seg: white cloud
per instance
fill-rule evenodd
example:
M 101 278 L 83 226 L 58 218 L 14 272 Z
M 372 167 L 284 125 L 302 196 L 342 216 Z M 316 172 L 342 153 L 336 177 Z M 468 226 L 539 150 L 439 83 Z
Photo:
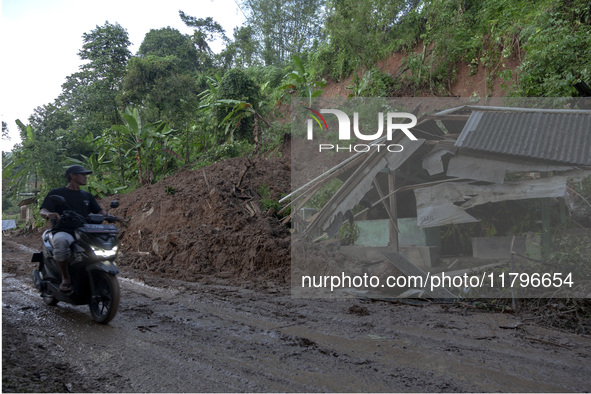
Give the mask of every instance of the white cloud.
M 36 108 L 52 102 L 59 94 L 66 77 L 77 71 L 81 63 L 77 54 L 82 46 L 82 35 L 106 23 L 118 23 L 127 30 L 132 45 L 129 49 L 135 54 L 145 35 L 151 29 L 173 27 L 185 34 L 191 34 L 192 30 L 186 27 L 180 19 L 177 11 L 182 10 L 188 15 L 200 18 L 211 17 L 223 26 L 227 35 L 231 38 L 234 27 L 243 24 L 244 17 L 234 0 L 51 0 L 2 0 L 2 13 L 0 17 L 0 52 L 2 56 L 0 62 L 0 118 L 7 123 L 12 137 L 12 141 L 2 141 L 2 150 L 10 150 L 15 143 L 19 142 L 17 127 L 14 122 L 17 118 L 25 123 Z M 222 49 L 219 45 L 213 49 Z

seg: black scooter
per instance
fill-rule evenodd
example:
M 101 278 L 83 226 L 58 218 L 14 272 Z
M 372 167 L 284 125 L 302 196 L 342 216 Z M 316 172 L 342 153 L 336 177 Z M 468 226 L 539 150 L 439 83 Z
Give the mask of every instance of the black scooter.
M 54 249 L 51 242 L 52 230 L 47 230 L 42 234 L 43 251 L 33 254 L 32 262 L 39 262 L 38 269 L 34 270 L 32 276 L 34 284 L 41 293 L 42 298 L 47 305 L 54 306 L 60 301 L 76 305 L 84 305 L 88 303 L 93 320 L 99 323 L 105 324 L 112 320 L 118 311 L 120 299 L 120 290 L 118 281 L 116 276 L 119 272 L 114 260 L 118 252 L 118 230 L 112 223 L 121 220 L 117 217 L 98 214 L 90 214 L 86 218 L 73 211 L 67 210 L 61 215 L 60 222 L 75 228 L 75 242 L 71 245 L 72 251 L 69 267 L 73 290 L 67 293 L 60 291 L 59 287 L 62 280 L 59 267 L 53 256 Z M 57 203 L 69 207 L 63 197 L 54 195 L 50 197 Z M 115 209 L 120 204 L 116 201 L 112 201 L 110 206 Z M 102 224 L 103 220 L 112 224 Z

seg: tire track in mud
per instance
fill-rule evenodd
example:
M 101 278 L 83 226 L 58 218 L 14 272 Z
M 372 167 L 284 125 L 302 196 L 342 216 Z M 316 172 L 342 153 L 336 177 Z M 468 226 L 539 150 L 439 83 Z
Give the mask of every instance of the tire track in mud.
M 20 340 L 23 353 L 35 354 L 32 366 L 41 358 L 61 367 L 53 370 L 63 375 L 64 369 L 84 382 L 69 382 L 75 391 L 209 392 L 216 391 L 380 392 L 421 391 L 582 391 L 587 390 L 591 339 L 528 325 L 505 329 L 519 323 L 517 316 L 479 313 L 465 314 L 444 309 L 437 305 L 420 308 L 379 302 L 373 303 L 354 299 L 312 300 L 292 298 L 285 288 L 272 295 L 241 288 L 158 279 L 152 286 L 136 278 L 120 278 L 122 295 L 119 313 L 108 326 L 93 323 L 86 306 L 45 306 L 33 287 L 26 273 L 31 266 L 27 253 L 3 241 L 3 318 L 9 331 L 3 334 L 3 341 L 10 341 L 11 331 L 22 333 L 26 340 Z M 529 337 L 545 338 L 547 343 L 527 341 Z

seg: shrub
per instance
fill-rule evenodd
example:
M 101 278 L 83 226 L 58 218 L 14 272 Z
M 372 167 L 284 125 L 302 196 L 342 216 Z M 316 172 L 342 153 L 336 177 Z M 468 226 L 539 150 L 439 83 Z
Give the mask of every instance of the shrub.
M 255 83 L 243 70 L 237 69 L 231 69 L 225 74 L 220 83 L 216 99 L 219 100 L 237 100 L 247 102 L 256 110 L 260 99 L 259 94 L 260 89 Z M 254 121 L 252 117 L 245 117 L 236 128 L 234 135 L 237 140 L 242 140 L 253 141 L 253 133 Z M 226 107 L 218 107 L 216 110 L 216 118 L 219 125 L 233 109 Z

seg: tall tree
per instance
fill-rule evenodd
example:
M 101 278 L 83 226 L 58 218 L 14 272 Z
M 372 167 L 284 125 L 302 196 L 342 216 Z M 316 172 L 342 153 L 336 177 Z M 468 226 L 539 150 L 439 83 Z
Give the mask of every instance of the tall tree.
M 241 26 L 234 29 L 234 40 L 228 44 L 221 54 L 222 66 L 227 69 L 234 67 L 238 67 L 245 68 L 260 65 L 260 61 L 257 57 L 257 55 L 260 51 L 260 46 L 257 40 L 253 26 Z
M 123 87 L 120 99 L 122 108 L 133 107 L 142 107 L 142 115 L 146 121 L 153 122 L 164 121 L 177 133 L 181 134 L 185 152 L 185 162 L 189 161 L 194 118 L 198 108 L 198 89 L 195 76 L 201 65 L 200 61 L 201 57 L 192 40 L 191 36 L 181 34 L 178 30 L 169 27 L 163 29 L 151 30 L 145 37 L 139 49 L 137 57 L 133 57 L 129 62 L 126 74 L 123 81 Z
M 83 33 L 83 46 L 79 53 L 79 57 L 86 62 L 80 67 L 80 71 L 68 77 L 62 86 L 63 92 L 60 98 L 67 106 L 76 119 L 76 128 L 85 131 L 90 131 L 97 136 L 102 130 L 120 122 L 118 112 L 116 99 L 126 67 L 127 61 L 132 56 L 128 48 L 130 44 L 127 31 L 118 24 L 113 25 L 106 21 L 104 26 L 98 26 L 89 33 Z
M 123 81 L 123 87 L 120 101 L 122 107 L 133 106 L 145 108 L 147 120 L 154 122 L 161 120 L 167 121 L 174 128 L 181 127 L 192 112 L 194 113 L 198 105 L 197 96 L 198 92 L 195 80 L 188 71 L 183 70 L 182 62 L 175 56 L 161 57 L 150 55 L 145 57 L 135 57 L 130 60 L 127 72 Z M 193 108 L 186 108 L 187 104 Z
M 312 48 L 315 40 L 321 37 L 321 28 L 323 24 L 325 0 L 243 0 L 242 5 L 247 11 L 248 24 L 253 27 L 257 40 L 261 43 L 260 56 L 266 65 L 284 63 L 290 60 L 292 56 L 301 54 L 304 50 Z
M 78 159 L 91 153 L 92 149 L 90 145 L 93 136 L 90 131 L 81 131 L 73 130 L 74 119 L 71 113 L 69 113 L 65 107 L 60 107 L 57 101 L 37 108 L 29 118 L 30 125 L 38 136 L 37 140 L 42 141 L 55 141 L 60 152 L 66 152 L 67 156 Z M 58 152 L 49 152 L 57 155 Z
M 146 34 L 138 50 L 138 56 L 144 58 L 151 56 L 156 56 L 162 58 L 172 56 L 178 58 L 180 62 L 179 66 L 184 71 L 195 72 L 198 66 L 198 52 L 193 44 L 190 36 L 182 34 L 176 29 L 169 27 L 159 29 L 152 29 Z
M 229 41 L 222 26 L 210 17 L 206 18 L 196 18 L 192 16 L 186 15 L 183 11 L 179 11 L 179 15 L 182 21 L 189 27 L 195 28 L 192 38 L 193 43 L 199 54 L 199 60 L 198 69 L 202 72 L 212 69 L 214 66 L 214 54 L 209 44 L 209 43 L 219 39 L 226 43 Z
M 65 107 L 59 107 L 59 103 L 51 103 L 35 109 L 33 114 L 29 117 L 30 124 L 38 133 L 43 134 L 48 138 L 56 138 L 56 132 L 59 130 L 67 130 L 72 126 L 74 119 L 72 114 L 68 112 Z

